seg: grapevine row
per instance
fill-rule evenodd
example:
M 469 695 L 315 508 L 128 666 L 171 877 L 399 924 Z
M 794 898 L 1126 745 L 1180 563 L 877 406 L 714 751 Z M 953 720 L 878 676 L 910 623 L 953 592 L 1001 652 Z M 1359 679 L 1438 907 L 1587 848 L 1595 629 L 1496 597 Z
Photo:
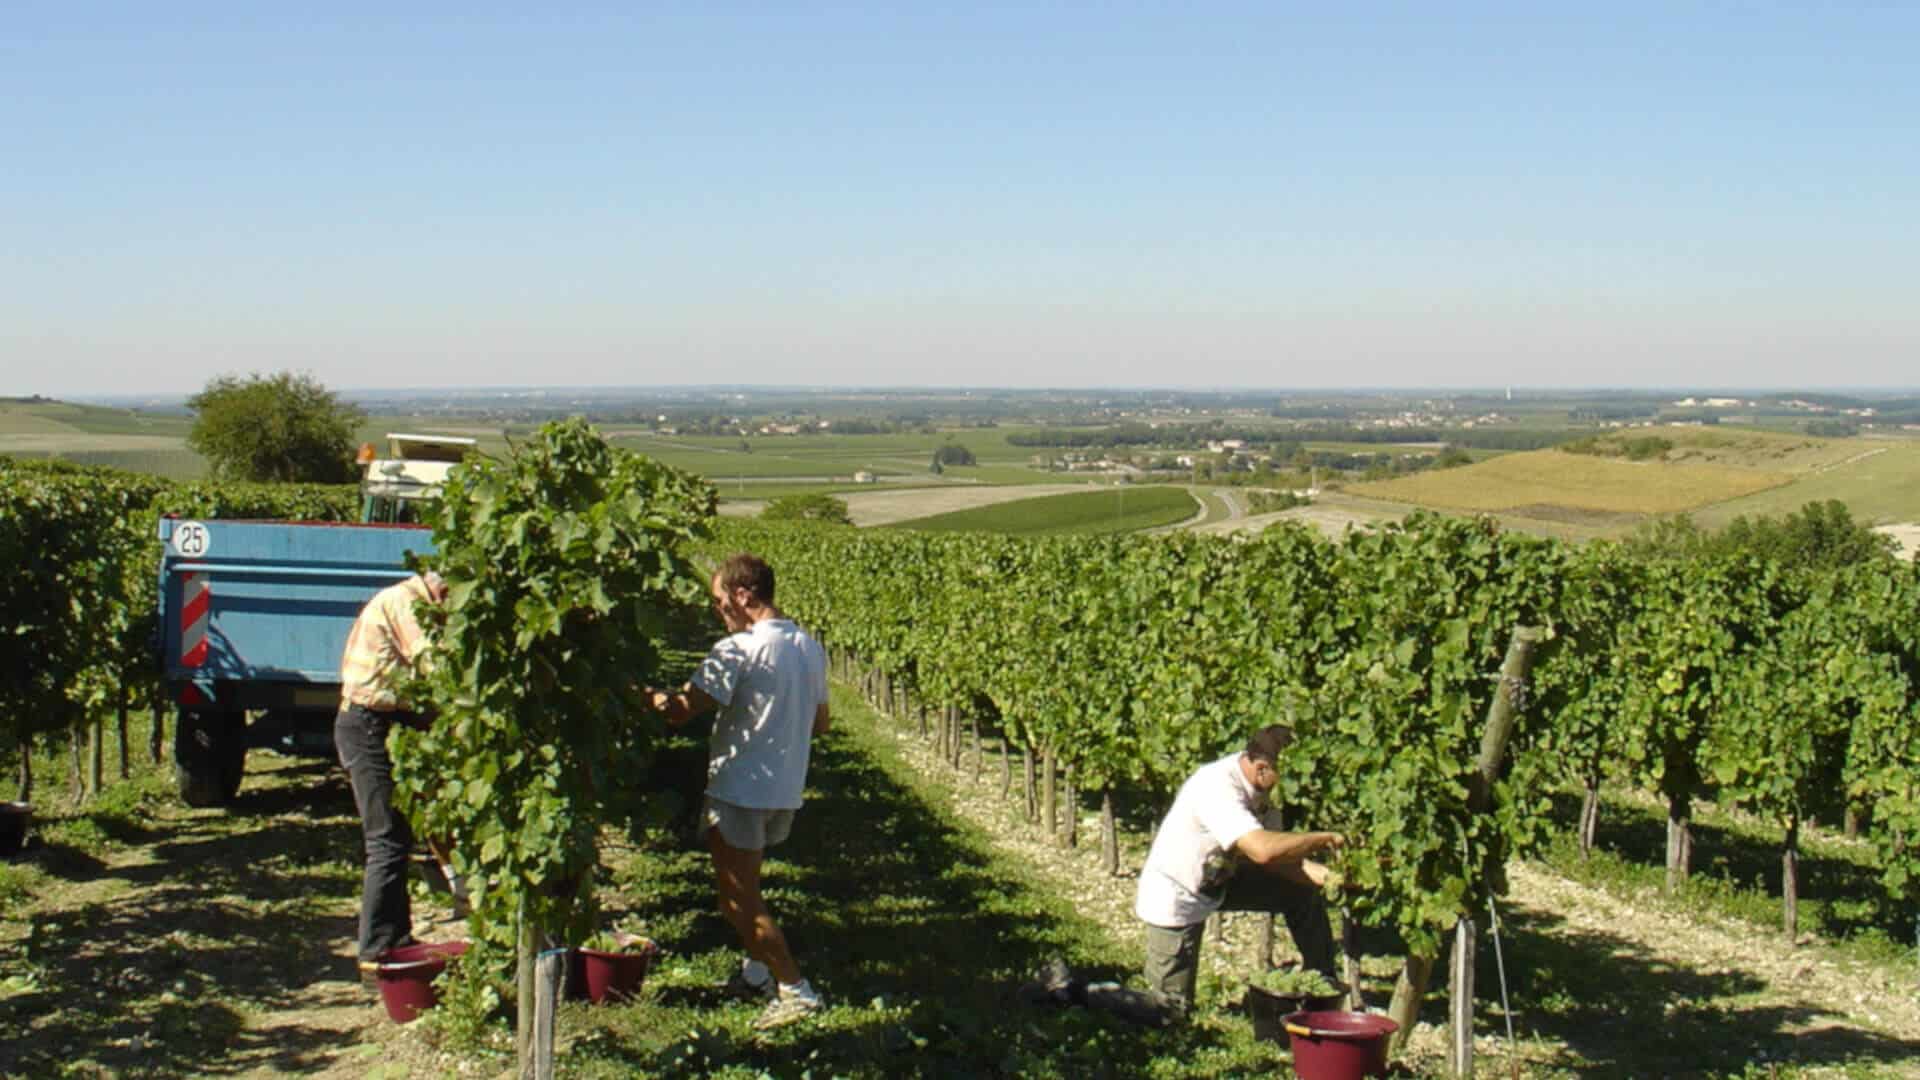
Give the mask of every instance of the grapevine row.
M 1292 821 L 1348 834 L 1349 913 L 1362 924 L 1393 928 L 1414 954 L 1435 955 L 1443 933 L 1498 894 L 1504 856 L 1536 849 L 1551 828 L 1552 790 L 1571 781 L 1596 794 L 1582 824 L 1589 839 L 1601 781 L 1624 782 L 1665 794 L 1671 813 L 1670 873 L 1686 876 L 1692 800 L 1705 794 L 1773 818 L 1782 831 L 1790 920 L 1797 838 L 1813 816 L 1860 818 L 1878 857 L 1888 921 L 1916 899 L 1916 695 L 1920 690 L 1920 579 L 1903 563 L 1821 572 L 1791 569 L 1749 556 L 1643 560 L 1609 543 L 1578 548 L 1501 532 L 1492 523 L 1425 516 L 1332 543 L 1304 529 L 1274 529 L 1249 542 L 1195 537 L 1013 539 L 738 522 L 717 525 L 716 548 L 761 550 L 781 569 L 781 604 L 835 648 L 905 684 L 920 701 L 976 713 L 1027 754 L 1069 770 L 1085 787 L 1142 786 L 1164 800 L 1193 768 L 1236 747 L 1256 725 L 1281 719 L 1296 726 L 1302 749 L 1278 793 Z M 1482 724 L 1511 631 L 1537 625 L 1549 635 L 1488 812 L 1470 805 Z

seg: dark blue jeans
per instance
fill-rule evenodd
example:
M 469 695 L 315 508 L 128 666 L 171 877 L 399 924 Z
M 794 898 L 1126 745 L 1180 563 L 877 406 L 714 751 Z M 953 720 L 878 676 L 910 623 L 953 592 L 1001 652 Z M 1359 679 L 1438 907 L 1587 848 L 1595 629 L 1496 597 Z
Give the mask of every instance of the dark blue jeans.
M 363 961 L 376 960 L 385 950 L 413 942 L 407 871 L 414 840 L 408 820 L 394 808 L 392 765 L 386 739 L 393 725 L 406 722 L 412 714 L 397 712 L 377 712 L 353 705 L 338 712 L 335 725 L 335 742 L 341 764 L 347 771 L 362 822 L 365 852 L 362 906 L 358 926 L 358 956 Z

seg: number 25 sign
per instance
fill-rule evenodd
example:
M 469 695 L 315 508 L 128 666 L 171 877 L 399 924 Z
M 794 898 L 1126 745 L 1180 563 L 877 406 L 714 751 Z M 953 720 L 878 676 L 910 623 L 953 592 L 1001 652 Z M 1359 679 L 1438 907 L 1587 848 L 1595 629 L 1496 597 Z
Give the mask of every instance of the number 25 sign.
M 209 530 L 202 522 L 182 522 L 173 529 L 171 540 L 171 546 L 176 554 L 185 557 L 202 557 L 208 554 L 211 545 Z

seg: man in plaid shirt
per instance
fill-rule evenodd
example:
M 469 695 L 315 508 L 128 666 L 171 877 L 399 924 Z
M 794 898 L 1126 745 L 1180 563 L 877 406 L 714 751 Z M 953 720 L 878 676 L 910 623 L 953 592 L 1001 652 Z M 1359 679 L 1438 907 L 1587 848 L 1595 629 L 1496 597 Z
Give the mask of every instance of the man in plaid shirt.
M 384 951 L 413 942 L 406 870 L 414 839 L 409 822 L 393 806 L 393 773 L 386 739 L 395 724 L 422 725 L 425 718 L 400 702 L 391 684 L 396 675 L 418 662 L 426 640 L 414 612 L 417 602 L 442 603 L 447 591 L 437 572 L 408 578 L 377 593 L 363 609 L 348 636 L 341 664 L 342 700 L 335 726 L 335 742 L 341 764 L 347 770 L 362 822 L 365 847 L 363 894 L 358 933 L 358 956 L 363 967 L 376 962 Z

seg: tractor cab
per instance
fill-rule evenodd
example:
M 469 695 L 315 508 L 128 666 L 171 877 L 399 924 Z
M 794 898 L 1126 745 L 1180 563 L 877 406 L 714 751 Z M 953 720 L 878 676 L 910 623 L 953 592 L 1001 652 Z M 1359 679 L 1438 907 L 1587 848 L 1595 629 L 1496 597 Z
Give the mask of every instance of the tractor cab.
M 413 524 L 422 522 L 426 505 L 437 499 L 449 470 L 477 448 L 477 441 L 472 438 L 438 435 L 394 433 L 388 434 L 388 456 L 380 457 L 372 443 L 362 444 L 357 460 L 363 467 L 361 521 L 371 523 Z

